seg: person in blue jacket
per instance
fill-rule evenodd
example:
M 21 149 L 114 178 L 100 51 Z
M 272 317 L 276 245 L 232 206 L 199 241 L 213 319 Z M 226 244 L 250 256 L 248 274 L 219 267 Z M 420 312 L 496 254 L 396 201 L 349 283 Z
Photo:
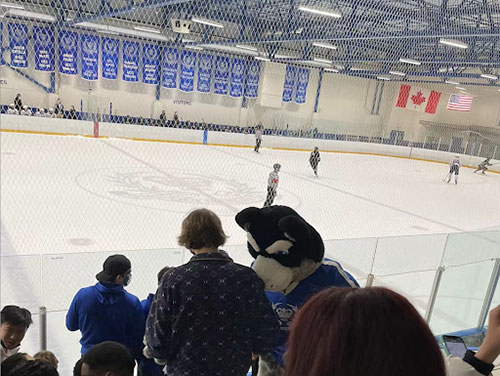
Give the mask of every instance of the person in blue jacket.
M 164 366 L 156 364 L 153 359 L 149 359 L 143 356 L 142 356 L 139 362 L 138 367 L 138 376 L 164 376 L 163 370 Z M 149 293 L 147 298 L 141 301 L 141 303 L 144 315 L 147 319 L 155 294 Z M 172 267 L 166 266 L 160 270 L 157 276 L 158 282 L 158 286 L 161 282 L 162 278 Z
M 103 270 L 96 275 L 98 284 L 80 289 L 73 299 L 66 316 L 66 326 L 68 330 L 73 331 L 80 330 L 82 335 L 80 342 L 82 355 L 86 353 L 91 347 L 105 341 L 114 341 L 122 344 L 127 347 L 136 360 L 140 359 L 142 351 L 142 341 L 145 329 L 145 318 L 140 301 L 137 297 L 127 292 L 124 287 L 130 283 L 131 277 L 131 264 L 129 259 L 122 255 L 112 255 L 106 259 L 103 265 Z

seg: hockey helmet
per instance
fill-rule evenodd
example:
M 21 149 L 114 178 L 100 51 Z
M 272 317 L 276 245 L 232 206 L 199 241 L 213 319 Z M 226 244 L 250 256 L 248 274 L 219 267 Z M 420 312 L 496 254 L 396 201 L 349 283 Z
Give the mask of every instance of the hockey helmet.
M 282 166 L 278 163 L 275 163 L 273 166 L 274 169 L 277 170 L 275 169 L 280 169 L 281 167 Z
M 53 113 L 54 109 L 53 111 L 53 108 L 49 108 L 49 112 L 52 113 Z
M 13 103 L 9 105 L 10 108 L 14 108 L 15 106 Z
M 23 109 L 26 110 L 28 109 L 28 106 L 27 105 L 23 105 Z
M 314 151 L 320 150 L 319 149 L 316 145 L 314 148 Z

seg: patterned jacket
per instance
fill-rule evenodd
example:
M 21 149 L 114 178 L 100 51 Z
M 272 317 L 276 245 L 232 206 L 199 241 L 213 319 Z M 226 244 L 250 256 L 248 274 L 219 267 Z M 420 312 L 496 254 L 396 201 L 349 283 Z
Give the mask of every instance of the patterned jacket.
M 154 298 L 147 321 L 145 341 L 146 345 L 145 354 L 154 357 L 158 363 L 166 363 L 166 373 L 170 376 L 219 376 L 246 375 L 251 363 L 251 354 L 269 353 L 279 342 L 279 325 L 264 292 L 264 284 L 252 269 L 235 263 L 225 254 L 221 252 L 196 255 L 186 264 L 168 271 L 163 278 Z

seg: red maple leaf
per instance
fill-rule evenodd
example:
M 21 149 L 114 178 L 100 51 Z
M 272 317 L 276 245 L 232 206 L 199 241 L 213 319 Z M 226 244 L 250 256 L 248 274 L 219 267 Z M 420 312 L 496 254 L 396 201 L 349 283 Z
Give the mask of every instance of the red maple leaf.
M 418 91 L 416 95 L 412 95 L 411 98 L 412 101 L 415 106 L 419 106 L 426 101 L 426 99 L 423 95 L 421 91 Z

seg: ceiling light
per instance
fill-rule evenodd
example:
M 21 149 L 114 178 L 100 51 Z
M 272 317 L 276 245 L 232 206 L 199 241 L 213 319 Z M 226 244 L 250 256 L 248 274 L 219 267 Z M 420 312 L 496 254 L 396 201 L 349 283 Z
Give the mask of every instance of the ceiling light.
M 160 30 L 146 27 L 138 26 L 134 26 L 134 29 L 140 31 L 148 32 L 150 33 L 161 34 L 161 32 Z
M 202 47 L 194 45 L 186 45 L 184 48 L 195 50 L 198 50 L 203 51 L 204 49 Z
M 450 46 L 464 49 L 468 48 L 468 46 L 467 44 L 456 40 L 446 39 L 441 38 L 439 41 L 439 43 Z
M 39 20 L 49 22 L 54 22 L 57 20 L 54 16 L 42 13 L 28 11 L 21 9 L 16 8 L 12 8 L 6 13 L 11 16 L 15 16 L 23 18 L 27 18 Z
M 7 3 L 2 2 L 1 4 L 0 2 L 0 7 L 10 8 L 14 9 L 18 9 L 22 10 L 25 9 L 24 6 L 15 4 Z
M 488 74 L 481 74 L 480 76 L 484 78 L 490 79 L 493 80 L 497 80 L 498 78 L 497 76 Z
M 325 43 L 315 42 L 313 42 L 313 46 L 321 47 L 324 48 L 336 50 L 337 48 L 337 46 Z
M 325 11 L 317 9 L 307 7 L 303 6 L 300 6 L 298 9 L 302 11 L 303 11 L 315 14 L 326 16 L 337 18 L 341 18 L 342 17 L 341 14 L 333 12 Z
M 104 30 L 99 30 L 96 32 L 104 34 L 116 35 L 118 35 L 120 34 L 114 31 Z
M 87 22 L 82 21 L 75 24 L 76 26 L 93 29 L 102 32 L 106 32 L 117 33 L 121 35 L 128 35 L 156 40 L 168 42 L 172 40 L 163 35 L 159 34 L 130 29 L 95 23 Z
M 223 28 L 224 26 L 221 24 L 217 22 L 209 20 L 199 18 L 195 17 L 192 17 L 191 20 L 192 21 L 196 23 L 198 23 L 210 26 L 219 28 Z
M 255 56 L 256 61 L 257 60 L 264 61 L 270 61 L 270 59 L 266 57 L 259 56 Z
M 389 74 L 400 76 L 405 76 L 407 75 L 403 72 L 397 71 L 389 71 Z
M 390 78 L 382 76 L 378 76 L 377 79 L 382 80 L 389 81 L 390 79 Z
M 458 87 L 457 85 L 456 89 L 465 91 L 467 89 L 460 87 Z
M 446 80 L 445 83 L 447 84 L 458 85 L 461 83 L 454 81 L 450 80 Z
M 236 47 L 242 49 L 246 50 L 253 51 L 257 52 L 259 50 L 256 47 L 243 45 L 236 45 Z
M 320 58 L 315 58 L 317 57 L 313 58 L 313 61 L 320 63 L 328 64 L 332 64 L 333 62 L 331 60 Z
M 298 57 L 296 56 L 285 55 L 275 54 L 274 58 L 275 57 L 277 59 L 298 59 Z
M 414 65 L 421 65 L 421 62 L 418 61 L 413 59 L 407 58 L 400 58 L 399 60 L 400 62 Z
M 339 70 L 332 68 L 328 68 L 324 69 L 324 71 L 329 72 L 335 73 L 339 73 Z

